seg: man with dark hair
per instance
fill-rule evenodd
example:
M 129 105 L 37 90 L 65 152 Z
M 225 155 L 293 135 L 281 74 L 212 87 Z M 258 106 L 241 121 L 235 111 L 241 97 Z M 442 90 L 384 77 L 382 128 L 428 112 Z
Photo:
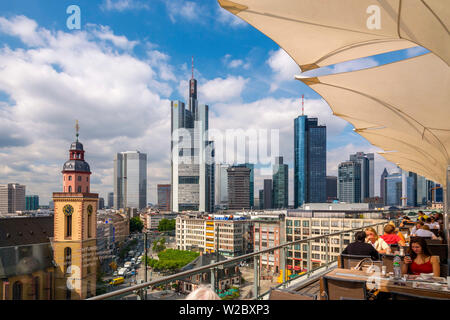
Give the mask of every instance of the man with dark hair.
M 379 260 L 380 256 L 376 249 L 370 244 L 365 242 L 366 237 L 366 233 L 363 231 L 358 231 L 355 235 L 355 242 L 351 243 L 343 250 L 342 254 L 361 256 L 369 256 L 374 260 Z

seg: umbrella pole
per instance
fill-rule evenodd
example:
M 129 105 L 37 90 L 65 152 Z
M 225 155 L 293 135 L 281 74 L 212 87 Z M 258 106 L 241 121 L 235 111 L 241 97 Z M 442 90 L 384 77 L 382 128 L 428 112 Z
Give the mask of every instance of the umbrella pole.
M 446 274 L 450 275 L 450 234 L 449 225 L 450 203 L 450 187 L 449 189 L 450 183 L 450 164 L 447 168 L 446 177 L 446 183 L 445 188 L 443 193 L 444 197 L 444 228 L 447 244 L 448 249 L 447 258 L 447 263 L 448 273 Z

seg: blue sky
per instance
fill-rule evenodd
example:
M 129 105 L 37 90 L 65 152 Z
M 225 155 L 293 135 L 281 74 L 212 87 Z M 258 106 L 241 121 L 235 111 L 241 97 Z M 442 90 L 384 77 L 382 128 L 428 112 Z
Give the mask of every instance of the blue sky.
M 300 96 L 305 93 L 305 114 L 319 117 L 319 123 L 327 125 L 327 175 L 336 175 L 337 164 L 356 151 L 375 152 L 380 150 L 352 131 L 352 126 L 332 114 L 330 109 L 316 93 L 293 77 L 301 72 L 286 53 L 262 33 L 220 8 L 215 0 L 190 1 L 172 0 L 88 0 L 82 1 L 48 0 L 34 1 L 17 0 L 0 2 L 0 137 L 0 183 L 18 182 L 27 185 L 27 193 L 40 195 L 42 204 L 48 202 L 52 192 L 61 190 L 61 168 L 68 155 L 67 150 L 74 136 L 75 118 L 81 122 L 80 139 L 84 144 L 93 173 L 92 190 L 104 197 L 112 190 L 112 160 L 116 152 L 138 149 L 148 154 L 148 202 L 156 202 L 156 184 L 170 182 L 170 99 L 185 100 L 191 69 L 191 55 L 195 60 L 195 75 L 198 80 L 200 102 L 210 105 L 210 126 L 217 129 L 275 129 L 280 131 L 280 154 L 290 166 L 290 200 L 292 204 L 293 120 L 300 112 Z M 412 49 L 363 59 L 358 62 L 327 68 L 318 72 L 348 71 L 357 66 L 369 67 L 424 53 L 423 49 Z M 68 6 L 74 4 L 81 8 L 81 30 L 69 30 L 66 25 Z M 395 166 L 377 156 L 375 176 L 377 193 L 379 176 L 386 165 L 391 171 Z M 266 177 L 256 173 L 255 195 Z

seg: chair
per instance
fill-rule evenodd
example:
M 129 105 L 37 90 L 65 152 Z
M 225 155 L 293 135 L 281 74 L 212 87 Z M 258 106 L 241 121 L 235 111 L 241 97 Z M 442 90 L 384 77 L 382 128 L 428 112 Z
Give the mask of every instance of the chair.
M 315 296 L 304 295 L 278 289 L 271 289 L 269 296 L 269 300 L 316 300 Z
M 341 254 L 340 257 L 340 268 L 346 269 L 350 269 L 355 267 L 362 259 L 367 258 L 372 258 L 369 256 L 355 255 Z
M 394 271 L 393 267 L 393 263 L 395 256 L 396 255 L 388 254 L 383 254 L 382 257 L 382 265 L 385 266 L 386 266 L 386 271 L 387 273 L 392 272 Z M 402 258 L 400 265 L 402 267 L 404 263 Z
M 440 261 L 441 263 L 445 263 L 447 260 L 448 253 L 447 250 L 447 245 L 441 244 L 428 244 L 427 246 L 431 254 L 440 257 Z
M 434 235 L 438 237 L 439 235 L 439 229 L 430 229 L 430 230 Z
M 446 278 L 448 275 L 448 265 L 446 264 L 442 264 L 441 262 L 440 267 L 440 277 L 442 277 Z
M 323 287 L 328 300 L 368 300 L 368 295 L 366 285 L 366 281 L 364 280 L 347 279 L 331 277 L 332 276 L 323 276 Z
M 432 297 L 425 296 L 421 296 L 419 295 L 406 293 L 396 292 L 391 291 L 390 293 L 391 293 L 392 300 L 448 300 L 449 299 Z

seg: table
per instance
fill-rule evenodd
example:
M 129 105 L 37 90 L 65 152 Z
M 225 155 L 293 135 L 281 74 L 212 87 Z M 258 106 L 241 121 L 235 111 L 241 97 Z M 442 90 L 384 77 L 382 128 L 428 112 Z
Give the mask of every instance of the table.
M 395 280 L 379 276 L 372 273 L 370 274 L 366 273 L 365 271 L 348 269 L 336 268 L 325 275 L 337 278 L 359 280 L 366 280 L 367 282 L 368 289 L 375 287 L 381 292 L 385 292 L 387 293 L 392 292 L 403 293 L 433 298 L 450 299 L 450 292 L 445 284 L 445 290 L 417 288 L 413 287 L 414 282 L 419 283 L 421 282 L 418 280 Z M 324 292 L 323 280 L 321 277 L 320 282 L 320 291 Z

